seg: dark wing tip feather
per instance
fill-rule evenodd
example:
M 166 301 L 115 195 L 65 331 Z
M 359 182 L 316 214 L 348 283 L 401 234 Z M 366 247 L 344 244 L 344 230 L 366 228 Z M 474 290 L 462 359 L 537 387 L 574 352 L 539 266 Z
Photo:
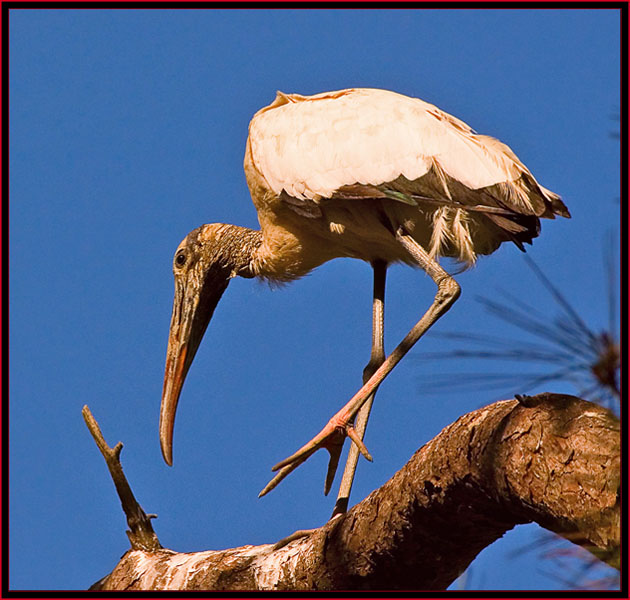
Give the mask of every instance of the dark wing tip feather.
M 571 218 L 571 214 L 566 206 L 562 201 L 559 196 L 555 196 L 550 199 L 551 207 L 554 214 L 561 216 L 565 218 Z

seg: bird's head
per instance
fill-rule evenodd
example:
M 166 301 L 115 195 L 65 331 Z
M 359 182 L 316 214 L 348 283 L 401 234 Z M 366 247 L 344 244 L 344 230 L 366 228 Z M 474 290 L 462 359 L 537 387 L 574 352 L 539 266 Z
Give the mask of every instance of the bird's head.
M 215 309 L 231 278 L 237 275 L 251 277 L 249 268 L 252 252 L 252 236 L 260 233 L 244 228 L 222 224 L 211 224 L 202 226 L 189 233 L 179 245 L 174 255 L 173 266 L 175 290 L 169 336 L 160 414 L 160 441 L 163 456 L 168 465 L 172 465 L 172 444 L 175 413 L 184 380 Z

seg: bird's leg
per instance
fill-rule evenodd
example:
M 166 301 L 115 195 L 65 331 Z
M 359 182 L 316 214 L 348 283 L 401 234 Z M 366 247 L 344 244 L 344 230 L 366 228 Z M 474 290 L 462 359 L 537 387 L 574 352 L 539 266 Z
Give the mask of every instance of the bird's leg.
M 377 260 L 372 263 L 374 276 L 373 293 L 372 346 L 370 359 L 363 372 L 363 385 L 365 385 L 385 359 L 384 344 L 384 301 L 387 264 L 383 261 Z M 337 499 L 331 518 L 346 512 L 359 456 L 359 451 L 357 446 L 353 444 L 350 448 Z M 354 429 L 361 440 L 363 441 L 373 401 L 376 393 L 376 388 L 373 393 L 369 396 L 357 414 L 354 425 Z M 329 465 L 329 473 L 327 477 L 327 482 L 334 477 L 334 471 L 331 478 Z
M 438 288 L 433 303 L 422 317 L 370 378 L 345 406 L 333 416 L 323 430 L 295 453 L 272 468 L 277 474 L 258 495 L 263 496 L 274 488 L 284 478 L 306 460 L 317 450 L 323 447 L 329 447 L 340 435 L 347 434 L 367 459 L 372 460 L 364 444 L 358 437 L 351 424 L 354 416 L 373 393 L 384 379 L 420 338 L 451 306 L 459 296 L 460 288 L 456 281 L 409 235 L 400 227 L 396 233 L 396 238 L 405 248 L 417 263 L 434 281 Z
M 373 288 L 373 312 L 372 345 L 370 359 L 363 371 L 363 385 L 367 382 L 384 360 L 384 300 L 387 263 L 383 261 L 377 260 L 372 263 L 374 279 Z M 358 460 L 359 452 L 356 445 L 351 445 L 338 496 L 332 515 L 331 520 L 344 514 L 347 510 L 350 493 Z M 330 444 L 328 448 L 331 455 L 329 463 L 325 486 L 325 494 L 327 495 L 332 484 L 345 438 L 340 436 L 341 439 L 335 441 L 335 445 Z M 361 440 L 363 439 L 376 389 L 356 415 L 354 427 Z M 277 542 L 273 547 L 274 551 L 279 549 L 298 539 L 305 537 L 313 533 L 316 529 L 299 530 Z

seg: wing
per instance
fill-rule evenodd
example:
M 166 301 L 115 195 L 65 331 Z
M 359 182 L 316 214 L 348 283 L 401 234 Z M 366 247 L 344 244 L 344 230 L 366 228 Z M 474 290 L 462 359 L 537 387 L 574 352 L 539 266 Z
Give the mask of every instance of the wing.
M 279 92 L 274 102 L 256 113 L 250 124 L 249 141 L 253 166 L 276 195 L 284 194 L 307 203 L 340 194 L 344 197 L 374 195 L 375 191 L 398 200 L 414 203 L 419 199 L 452 201 L 470 205 L 503 206 L 518 213 L 545 216 L 568 213 L 558 196 L 539 186 L 529 171 L 506 145 L 492 138 L 475 134 L 468 125 L 424 101 L 383 90 L 369 89 L 350 89 L 310 96 L 289 95 Z M 467 194 L 471 190 L 484 190 L 484 194 Z

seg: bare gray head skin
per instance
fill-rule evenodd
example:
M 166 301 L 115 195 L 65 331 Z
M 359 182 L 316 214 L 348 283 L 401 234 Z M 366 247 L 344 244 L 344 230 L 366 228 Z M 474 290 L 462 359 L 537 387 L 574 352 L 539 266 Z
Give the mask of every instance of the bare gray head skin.
M 163 457 L 167 464 L 172 465 L 172 448 L 174 421 L 178 402 L 185 378 L 216 307 L 233 276 L 254 277 L 250 267 L 253 255 L 261 242 L 261 232 L 231 225 L 221 224 L 202 225 L 188 234 L 177 248 L 173 262 L 173 270 L 175 281 L 175 291 L 169 336 L 160 414 L 160 440 Z

